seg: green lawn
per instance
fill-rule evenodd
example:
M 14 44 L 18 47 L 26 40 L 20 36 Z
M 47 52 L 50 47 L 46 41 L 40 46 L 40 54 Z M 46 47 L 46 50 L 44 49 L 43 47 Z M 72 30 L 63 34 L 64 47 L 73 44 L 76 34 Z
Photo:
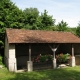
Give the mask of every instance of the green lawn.
M 80 66 L 75 66 L 77 67 L 71 67 L 59 69 L 55 69 L 54 71 L 54 69 L 46 70 L 35 71 L 31 72 L 17 73 L 9 72 L 6 68 L 2 69 L 0 69 L 0 80 L 80 80 Z

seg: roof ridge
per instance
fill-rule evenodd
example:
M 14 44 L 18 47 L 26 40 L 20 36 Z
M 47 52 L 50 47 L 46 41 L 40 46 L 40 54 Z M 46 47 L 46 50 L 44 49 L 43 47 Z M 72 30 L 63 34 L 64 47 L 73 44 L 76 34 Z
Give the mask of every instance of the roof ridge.
M 46 30 L 33 30 L 23 29 L 19 29 L 13 28 L 15 29 L 11 28 L 5 28 L 11 30 L 12 30 L 16 29 L 14 30 L 23 30 L 27 31 L 25 30 L 30 31 L 41 31 L 52 32 L 60 32 L 67 33 L 71 33 L 73 32 L 63 31 L 58 31 Z

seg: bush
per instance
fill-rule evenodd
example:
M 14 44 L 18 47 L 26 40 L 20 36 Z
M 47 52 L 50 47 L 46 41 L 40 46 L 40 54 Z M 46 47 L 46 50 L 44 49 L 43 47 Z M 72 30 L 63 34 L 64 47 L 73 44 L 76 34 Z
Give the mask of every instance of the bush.
M 33 62 L 41 62 L 52 61 L 53 57 L 53 56 L 49 54 L 45 55 L 43 55 L 39 54 L 36 58 L 33 59 Z
M 69 58 L 70 60 L 71 56 L 70 54 L 65 54 L 61 53 L 61 54 L 56 55 L 57 62 L 61 63 L 69 61 L 68 60 Z
M 52 58 L 54 58 L 50 55 L 42 55 L 40 58 L 40 62 L 51 61 L 52 61 Z
M 2 56 L 0 54 L 0 65 L 2 65 Z

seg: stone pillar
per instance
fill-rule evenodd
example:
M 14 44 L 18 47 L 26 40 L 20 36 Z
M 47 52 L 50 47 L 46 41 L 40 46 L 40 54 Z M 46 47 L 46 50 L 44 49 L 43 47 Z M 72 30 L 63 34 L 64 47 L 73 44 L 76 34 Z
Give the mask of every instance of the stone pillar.
M 16 72 L 17 70 L 17 63 L 16 59 L 15 55 L 16 57 L 15 50 L 15 44 L 9 44 L 9 54 L 8 63 L 8 67 L 9 71 L 13 71 Z
M 75 57 L 73 55 L 70 62 L 70 66 L 73 67 L 75 66 Z
M 53 61 L 53 69 L 55 69 L 57 67 L 56 62 L 56 58 L 54 58 Z
M 75 61 L 74 50 L 73 43 L 72 46 L 72 57 L 70 61 L 70 66 L 73 67 L 75 66 Z
M 33 62 L 31 61 L 27 61 L 27 67 L 28 71 L 33 71 Z
M 31 45 L 29 45 L 29 61 L 27 61 L 27 70 L 29 71 L 33 71 L 33 62 L 31 60 Z

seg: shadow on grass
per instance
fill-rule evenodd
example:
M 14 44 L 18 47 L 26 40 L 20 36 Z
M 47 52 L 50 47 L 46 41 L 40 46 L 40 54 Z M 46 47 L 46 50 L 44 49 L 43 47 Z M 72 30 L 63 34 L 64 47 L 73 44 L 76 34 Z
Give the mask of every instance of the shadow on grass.
M 79 71 L 80 67 L 73 67 L 75 68 L 71 68 L 57 69 L 44 70 L 38 71 L 29 72 L 21 73 L 14 73 L 15 75 L 15 77 L 8 80 L 80 80 L 80 69 Z

